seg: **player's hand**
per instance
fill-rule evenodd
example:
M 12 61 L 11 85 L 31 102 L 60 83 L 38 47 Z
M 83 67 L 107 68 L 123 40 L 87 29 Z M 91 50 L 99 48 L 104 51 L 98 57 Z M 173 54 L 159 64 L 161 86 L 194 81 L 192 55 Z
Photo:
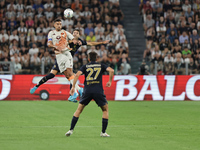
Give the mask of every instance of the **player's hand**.
M 110 87 L 111 86 L 111 82 L 107 82 L 106 87 Z
M 65 47 L 71 51 L 73 49 L 67 46 Z
M 103 41 L 103 44 L 107 44 L 111 41 L 110 40 L 107 40 Z
M 75 88 L 72 87 L 70 91 L 70 95 L 74 95 L 75 91 Z
M 62 48 L 59 46 L 55 46 L 55 48 L 57 51 L 62 52 Z
M 81 47 L 82 43 L 80 40 L 79 41 L 78 39 L 78 43 Z

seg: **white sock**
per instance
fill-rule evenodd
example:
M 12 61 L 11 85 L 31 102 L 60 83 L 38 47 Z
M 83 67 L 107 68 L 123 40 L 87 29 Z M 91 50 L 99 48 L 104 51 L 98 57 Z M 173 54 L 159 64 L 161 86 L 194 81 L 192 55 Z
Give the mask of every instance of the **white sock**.
M 80 88 L 76 82 L 75 87 L 75 88 L 78 92 L 80 89 Z M 69 82 L 73 85 L 74 78 L 73 80 L 72 78 Z

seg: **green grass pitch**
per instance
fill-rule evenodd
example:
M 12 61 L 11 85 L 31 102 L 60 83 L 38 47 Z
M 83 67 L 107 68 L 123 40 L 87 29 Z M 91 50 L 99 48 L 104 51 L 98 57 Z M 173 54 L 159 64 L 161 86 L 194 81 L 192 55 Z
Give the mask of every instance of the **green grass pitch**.
M 100 150 L 104 149 L 109 150 L 200 150 L 200 102 L 190 101 L 158 101 L 160 102 L 150 101 L 137 102 L 133 101 L 125 102 L 110 101 L 109 104 L 109 124 L 106 132 L 112 136 L 109 138 L 100 138 L 102 114 L 100 109 L 96 106 L 95 102 L 91 102 L 84 110 L 80 117 L 74 132 L 70 137 L 65 137 L 65 133 L 68 131 L 73 114 L 76 109 L 78 104 L 67 102 L 69 101 L 0 101 L 0 150 L 81 150 Z

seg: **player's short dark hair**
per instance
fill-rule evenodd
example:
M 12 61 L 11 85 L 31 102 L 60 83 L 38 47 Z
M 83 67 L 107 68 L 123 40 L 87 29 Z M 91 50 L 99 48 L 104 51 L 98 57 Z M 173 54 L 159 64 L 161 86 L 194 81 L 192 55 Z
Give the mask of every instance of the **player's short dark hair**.
M 76 31 L 78 31 L 80 35 L 80 30 L 76 28 L 76 30 L 75 28 L 73 32 Z
M 54 23 L 63 21 L 60 19 L 56 19 L 55 18 Z
M 91 52 L 90 51 L 89 56 L 90 61 L 96 61 L 97 57 L 97 53 L 95 52 Z

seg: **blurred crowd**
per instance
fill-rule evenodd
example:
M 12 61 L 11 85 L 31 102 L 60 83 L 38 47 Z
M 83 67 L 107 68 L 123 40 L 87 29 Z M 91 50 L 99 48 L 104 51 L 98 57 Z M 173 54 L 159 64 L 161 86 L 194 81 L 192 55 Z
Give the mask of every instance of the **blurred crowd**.
M 100 42 L 106 40 L 112 41 L 108 45 L 88 46 L 83 46 L 79 48 L 78 53 L 75 54 L 74 59 L 74 71 L 76 72 L 80 67 L 88 62 L 87 55 L 89 52 L 94 51 L 98 53 L 98 61 L 112 67 L 115 71 L 115 74 L 130 74 L 131 67 L 129 63 L 130 59 L 128 56 L 129 52 L 129 47 L 124 34 L 123 21 L 124 16 L 120 8 L 119 0 L 15 0 L 17 1 L 9 0 L 0 0 L 0 60 L 6 62 L 11 61 L 14 65 L 15 74 L 41 74 L 41 64 L 44 64 L 44 68 L 45 74 L 50 71 L 55 61 L 55 55 L 53 49 L 47 47 L 47 36 L 49 31 L 54 29 L 53 24 L 53 20 L 57 18 L 62 19 L 63 28 L 71 33 L 76 28 L 80 30 L 81 39 L 93 42 Z M 73 18 L 69 19 L 64 18 L 63 11 L 67 8 L 71 8 L 74 12 Z M 6 64 L 0 64 L 0 71 L 9 71 L 11 66 Z
M 146 39 L 146 50 L 144 50 L 143 58 L 143 62 L 148 63 L 149 61 L 149 68 L 150 73 L 154 74 L 155 62 L 157 60 L 157 74 L 176 75 L 184 75 L 186 72 L 186 66 L 188 63 L 188 74 L 196 74 L 200 73 L 200 17 L 200 0 L 140 0 L 139 4 L 140 8 L 140 13 L 143 17 L 143 25 L 145 33 Z

